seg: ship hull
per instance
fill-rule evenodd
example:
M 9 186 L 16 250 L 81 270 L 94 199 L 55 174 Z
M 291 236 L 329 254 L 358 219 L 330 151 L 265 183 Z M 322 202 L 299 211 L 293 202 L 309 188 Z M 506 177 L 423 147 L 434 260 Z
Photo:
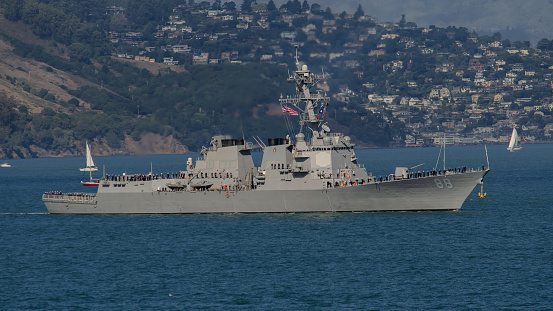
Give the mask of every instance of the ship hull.
M 89 197 L 83 200 L 77 197 L 51 196 L 44 195 L 43 199 L 49 212 L 53 214 L 169 214 L 192 213 L 280 213 L 303 212 L 358 212 L 381 211 L 422 211 L 459 210 L 466 199 L 487 172 L 487 170 L 440 176 L 434 176 L 385 182 L 369 183 L 361 185 L 324 189 L 300 190 L 204 191 L 151 191 L 157 189 L 156 185 L 145 182 L 133 188 L 131 184 L 125 191 L 102 192 L 101 189 L 95 197 Z

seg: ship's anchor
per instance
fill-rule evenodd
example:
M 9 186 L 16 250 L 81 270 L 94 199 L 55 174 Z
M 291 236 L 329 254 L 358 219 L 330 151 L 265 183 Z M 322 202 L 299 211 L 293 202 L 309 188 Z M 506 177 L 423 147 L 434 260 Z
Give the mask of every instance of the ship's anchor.
M 483 177 L 480 182 L 481 184 L 481 190 L 478 194 L 478 197 L 481 198 L 486 198 L 486 194 L 483 190 Z M 488 170 L 490 166 L 488 156 L 487 147 L 485 144 L 485 149 L 487 162 Z
M 483 191 L 483 179 L 481 182 L 481 190 L 478 194 L 478 197 L 481 198 L 486 198 L 486 194 L 488 194 Z

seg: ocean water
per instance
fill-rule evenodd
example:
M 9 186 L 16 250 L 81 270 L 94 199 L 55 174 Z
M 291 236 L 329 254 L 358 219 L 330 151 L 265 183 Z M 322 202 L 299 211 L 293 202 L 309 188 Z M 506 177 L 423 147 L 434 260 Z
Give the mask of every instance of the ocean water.
M 491 171 L 485 178 L 486 199 L 478 199 L 476 187 L 459 212 L 331 213 L 294 214 L 162 215 L 106 216 L 80 215 L 49 215 L 41 200 L 41 194 L 48 190 L 83 191 L 80 181 L 83 176 L 78 170 L 85 160 L 81 158 L 59 158 L 11 160 L 12 168 L 0 168 L 0 310 L 305 310 L 467 310 L 553 310 L 553 145 L 524 145 L 521 151 L 510 153 L 502 146 L 488 146 Z M 393 173 L 395 166 L 413 167 L 422 163 L 417 169 L 428 170 L 436 165 L 440 148 L 357 150 L 358 159 L 376 176 Z M 174 172 L 184 167 L 188 155 L 95 157 L 95 163 L 111 174 L 150 172 Z M 487 162 L 483 146 L 467 146 L 446 148 L 446 167 L 478 167 Z

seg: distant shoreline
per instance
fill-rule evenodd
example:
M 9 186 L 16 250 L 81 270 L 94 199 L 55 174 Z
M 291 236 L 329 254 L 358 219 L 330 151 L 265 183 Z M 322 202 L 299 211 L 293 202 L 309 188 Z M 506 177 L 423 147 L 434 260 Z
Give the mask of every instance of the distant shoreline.
M 161 155 L 170 155 L 189 154 L 200 153 L 198 152 L 186 151 L 188 152 L 180 152 L 168 153 L 162 152 L 140 153 L 127 152 L 111 153 L 107 153 L 93 154 L 94 157 L 122 156 L 138 156 Z M 53 158 L 73 158 L 84 157 L 84 155 L 75 155 L 65 154 L 63 155 L 50 155 L 33 157 L 17 158 L 0 158 L 0 161 L 16 160 L 23 159 Z M 438 144 L 433 146 L 419 146 L 377 147 L 356 147 L 355 149 L 359 150 L 372 149 L 404 149 L 425 148 L 440 147 Z M 505 143 L 493 143 L 489 144 L 463 144 L 447 145 L 447 147 L 476 146 L 481 146 L 508 145 Z M 538 141 L 531 143 L 525 143 L 521 146 L 528 145 L 553 144 L 553 141 Z M 259 148 L 253 148 L 256 149 L 261 149 Z

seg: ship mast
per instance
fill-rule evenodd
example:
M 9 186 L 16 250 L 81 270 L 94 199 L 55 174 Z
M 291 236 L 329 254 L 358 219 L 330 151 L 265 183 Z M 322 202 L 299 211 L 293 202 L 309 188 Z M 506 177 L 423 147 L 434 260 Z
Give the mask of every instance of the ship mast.
M 316 75 L 310 71 L 306 65 L 300 65 L 298 58 L 296 46 L 296 64 L 297 70 L 288 77 L 287 81 L 295 83 L 296 87 L 296 95 L 289 96 L 286 98 L 280 98 L 281 105 L 290 104 L 299 110 L 300 124 L 300 133 L 303 133 L 304 126 L 310 130 L 312 137 L 321 137 L 326 136 L 326 132 L 330 131 L 327 125 L 323 123 L 323 113 L 330 99 L 319 90 L 315 93 L 311 93 L 311 88 L 326 77 L 323 75 Z

